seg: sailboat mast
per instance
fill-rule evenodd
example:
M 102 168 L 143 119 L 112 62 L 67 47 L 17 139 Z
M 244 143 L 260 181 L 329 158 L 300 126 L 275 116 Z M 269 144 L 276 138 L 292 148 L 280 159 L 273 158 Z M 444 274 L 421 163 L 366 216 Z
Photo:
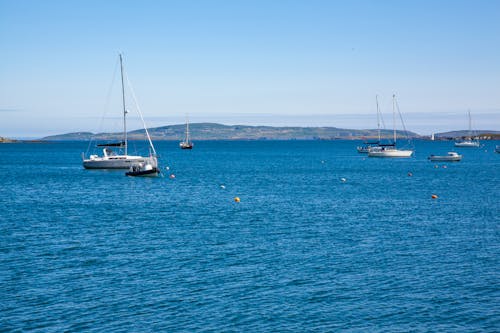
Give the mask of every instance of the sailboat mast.
M 186 143 L 189 143 L 189 119 L 187 114 L 186 117 Z
M 472 140 L 472 132 L 471 119 L 470 110 L 468 110 L 468 114 L 469 126 L 469 135 L 471 138 Z
M 124 128 L 123 132 L 124 150 L 125 155 L 129 154 L 128 153 L 127 131 L 126 124 L 126 115 L 127 113 L 125 101 L 124 84 L 123 65 L 122 56 L 123 55 L 119 54 L 120 63 L 121 75 L 122 95 L 123 115 L 123 124 Z
M 377 124 L 378 134 L 378 138 L 379 144 L 381 140 L 380 123 L 380 113 L 378 101 L 378 95 L 376 95 L 376 99 L 377 117 Z
M 392 104 L 393 112 L 393 139 L 394 145 L 396 142 L 396 132 L 395 121 L 396 123 L 395 118 L 395 94 L 393 94 L 393 106 Z

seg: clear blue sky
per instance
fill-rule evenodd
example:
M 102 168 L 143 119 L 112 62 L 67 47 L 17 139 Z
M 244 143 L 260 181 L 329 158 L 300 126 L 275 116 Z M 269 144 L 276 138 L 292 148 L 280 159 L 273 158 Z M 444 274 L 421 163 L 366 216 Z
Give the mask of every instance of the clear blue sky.
M 500 130 L 500 1 L 305 1 L 185 1 L 47 1 L 0 0 L 0 136 L 38 136 L 74 131 L 96 131 L 106 106 L 118 52 L 123 52 L 127 71 L 148 124 L 156 126 L 182 122 L 188 112 L 192 122 L 207 121 L 226 123 L 285 125 L 323 125 L 357 128 L 376 128 L 374 95 L 379 94 L 383 111 L 390 112 L 391 95 L 396 92 L 408 129 L 424 133 L 467 128 L 466 110 L 471 110 L 475 127 Z M 106 114 L 119 113 L 118 98 L 113 97 L 111 110 Z

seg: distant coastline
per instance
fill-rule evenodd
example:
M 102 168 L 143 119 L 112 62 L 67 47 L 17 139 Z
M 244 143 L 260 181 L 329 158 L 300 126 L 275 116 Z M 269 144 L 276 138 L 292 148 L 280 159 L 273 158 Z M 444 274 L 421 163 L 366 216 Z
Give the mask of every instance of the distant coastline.
M 282 127 L 238 125 L 226 125 L 215 123 L 194 123 L 190 125 L 192 139 L 201 141 L 208 140 L 372 140 L 378 138 L 378 129 L 347 129 L 332 127 Z M 121 140 L 123 133 L 105 133 L 76 132 L 49 136 L 39 139 L 43 141 L 87 141 L 91 139 L 98 140 Z M 177 141 L 184 137 L 185 124 L 177 124 L 158 127 L 147 129 L 154 141 Z M 435 133 L 435 140 L 447 140 L 467 136 L 467 130 L 442 133 Z M 475 131 L 483 139 L 500 139 L 500 131 Z M 397 131 L 398 138 L 408 137 L 414 139 L 430 139 L 430 136 L 422 136 L 413 132 Z M 128 140 L 144 140 L 144 130 L 135 130 L 128 132 Z M 381 138 L 390 139 L 393 135 L 393 130 L 381 130 Z
M 4 137 L 0 137 L 0 143 L 16 143 L 20 141 L 18 140 L 12 139 Z

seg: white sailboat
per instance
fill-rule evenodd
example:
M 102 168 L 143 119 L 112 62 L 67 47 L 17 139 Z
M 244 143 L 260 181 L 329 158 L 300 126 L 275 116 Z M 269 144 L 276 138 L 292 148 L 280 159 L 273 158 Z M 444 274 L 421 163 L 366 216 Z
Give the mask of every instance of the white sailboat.
M 465 147 L 476 148 L 480 146 L 480 144 L 479 140 L 473 138 L 472 128 L 471 123 L 471 119 L 470 110 L 468 111 L 469 127 L 469 137 L 468 137 L 463 140 L 455 142 L 454 146 L 463 148 Z
M 185 137 L 184 141 L 180 142 L 180 144 L 179 144 L 181 149 L 192 149 L 194 145 L 190 140 L 189 129 L 189 120 L 187 116 L 186 117 L 186 126 Z
M 395 111 L 396 107 L 396 103 L 395 95 L 393 95 L 393 143 L 385 145 L 379 143 L 379 146 L 371 148 L 368 153 L 368 157 L 390 157 L 392 158 L 397 157 L 401 158 L 402 157 L 411 157 L 413 153 L 413 150 L 407 149 L 396 149 L 396 139 L 397 139 L 395 123 L 396 123 Z M 398 111 L 402 121 L 402 119 L 398 106 Z
M 138 165 L 149 165 L 154 168 L 158 168 L 158 163 L 155 149 L 143 119 L 142 114 L 139 108 L 137 108 L 144 127 L 150 148 L 150 152 L 149 156 L 128 155 L 128 143 L 126 121 L 126 117 L 128 112 L 126 108 L 125 96 L 124 77 L 122 54 L 118 56 L 120 61 L 121 79 L 122 105 L 123 107 L 123 140 L 118 143 L 99 144 L 98 147 L 103 147 L 103 155 L 101 156 L 94 154 L 85 159 L 85 153 L 82 153 L 83 165 L 84 169 L 129 169 L 133 166 Z M 120 149 L 121 154 L 114 151 L 109 147 L 115 147 Z

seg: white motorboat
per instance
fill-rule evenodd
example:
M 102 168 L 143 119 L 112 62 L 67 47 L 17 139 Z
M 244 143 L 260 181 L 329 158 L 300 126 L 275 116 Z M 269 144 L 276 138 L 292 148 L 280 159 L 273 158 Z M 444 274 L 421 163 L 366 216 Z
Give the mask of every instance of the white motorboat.
M 393 143 L 389 144 L 380 144 L 376 147 L 371 148 L 368 152 L 369 157 L 394 158 L 404 158 L 411 157 L 414 151 L 410 149 L 398 149 L 396 146 L 396 131 L 395 122 L 396 124 L 395 115 L 396 106 L 402 122 L 402 117 L 394 95 L 393 96 Z M 405 127 L 403 122 L 403 128 Z
M 431 161 L 442 161 L 447 162 L 460 161 L 462 158 L 462 156 L 455 152 L 448 152 L 447 155 L 431 155 L 427 158 Z
M 454 144 L 455 147 L 468 148 L 476 148 L 480 146 L 480 142 L 477 140 L 469 139 L 466 139 L 459 141 Z
M 465 138 L 462 140 L 455 142 L 454 145 L 455 147 L 466 148 L 476 148 L 480 147 L 480 143 L 478 139 L 474 139 L 472 131 L 470 110 L 469 112 L 468 110 L 469 128 L 469 136 Z
M 148 131 L 139 108 L 137 107 L 140 117 L 143 123 L 148 142 L 149 142 L 150 152 L 149 156 L 129 155 L 128 152 L 128 147 L 126 117 L 128 112 L 126 108 L 125 97 L 124 76 L 122 55 L 120 53 L 119 57 L 121 73 L 121 85 L 123 113 L 123 140 L 118 143 L 109 143 L 96 145 L 99 147 L 104 147 L 102 156 L 95 154 L 90 155 L 89 158 L 85 158 L 85 154 L 82 152 L 83 166 L 86 169 L 130 169 L 132 165 L 143 164 L 149 164 L 156 168 L 158 167 L 158 163 L 155 149 L 152 142 Z M 114 152 L 110 147 L 118 148 L 120 153 Z

